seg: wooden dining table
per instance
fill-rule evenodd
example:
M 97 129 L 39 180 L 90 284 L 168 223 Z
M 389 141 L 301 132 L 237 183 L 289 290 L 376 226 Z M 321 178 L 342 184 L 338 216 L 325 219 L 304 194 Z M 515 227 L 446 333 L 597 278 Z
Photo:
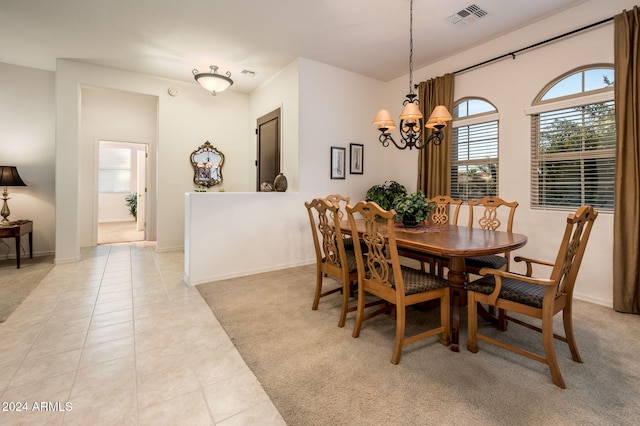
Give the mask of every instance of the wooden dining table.
M 465 258 L 475 256 L 491 255 L 513 250 L 524 246 L 527 242 L 527 236 L 511 232 L 486 230 L 481 228 L 447 225 L 421 225 L 415 228 L 408 228 L 398 223 L 394 229 L 397 246 L 400 250 L 404 249 L 421 254 L 449 259 L 447 279 L 450 283 L 452 295 L 452 317 L 451 326 L 452 350 L 459 352 L 459 343 L 460 307 L 466 306 L 466 290 L 467 274 L 465 268 Z M 352 234 L 351 228 L 348 221 L 341 221 L 341 229 L 343 233 Z M 365 228 L 363 219 L 356 219 L 358 234 L 362 234 Z M 380 231 L 383 236 L 387 229 L 380 226 Z

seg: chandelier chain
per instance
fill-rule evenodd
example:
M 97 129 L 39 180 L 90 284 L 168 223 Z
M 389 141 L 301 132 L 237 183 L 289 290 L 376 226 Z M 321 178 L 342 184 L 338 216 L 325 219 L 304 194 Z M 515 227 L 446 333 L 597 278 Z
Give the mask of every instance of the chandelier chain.
M 409 93 L 412 94 L 413 92 L 413 82 L 412 84 L 413 76 L 413 0 L 410 0 L 410 36 L 409 41 L 410 39 L 409 64 L 409 89 L 410 89 Z

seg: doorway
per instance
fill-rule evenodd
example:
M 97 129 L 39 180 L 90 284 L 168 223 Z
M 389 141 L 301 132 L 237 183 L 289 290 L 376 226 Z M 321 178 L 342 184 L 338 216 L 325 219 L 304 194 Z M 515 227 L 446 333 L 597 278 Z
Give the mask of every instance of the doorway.
M 257 159 L 256 164 L 257 168 L 256 177 L 257 175 L 256 190 L 260 191 L 261 183 L 266 182 L 273 184 L 276 175 L 281 172 L 280 151 L 280 123 L 281 117 L 280 108 L 279 108 L 257 119 L 257 126 L 256 130 L 257 140 Z
M 146 182 L 148 150 L 148 144 L 142 143 L 100 140 L 98 144 L 97 244 L 106 244 L 146 240 L 146 211 L 147 187 Z

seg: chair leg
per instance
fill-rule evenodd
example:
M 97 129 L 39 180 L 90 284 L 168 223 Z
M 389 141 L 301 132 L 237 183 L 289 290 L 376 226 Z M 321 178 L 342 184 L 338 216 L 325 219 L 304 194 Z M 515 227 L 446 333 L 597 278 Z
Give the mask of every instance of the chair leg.
M 565 384 L 560 372 L 555 353 L 554 345 L 553 326 L 553 315 L 543 315 L 542 326 L 542 331 L 544 347 L 546 357 L 546 361 L 551 373 L 554 384 L 563 389 L 565 388 Z
M 467 292 L 468 302 L 468 344 L 467 348 L 469 352 L 477 353 L 478 349 L 477 344 L 477 339 L 476 335 L 477 331 L 477 305 L 476 303 L 475 292 L 469 291 Z
M 358 338 L 361 328 L 364 316 L 365 302 L 365 293 L 363 289 L 362 290 L 362 285 L 359 284 L 358 289 L 358 297 L 356 315 L 356 319 L 352 336 L 354 338 Z
M 339 329 L 340 328 L 344 327 L 346 320 L 347 312 L 348 310 L 349 300 L 351 293 L 351 282 L 347 279 L 343 285 L 342 298 L 342 304 L 341 313 L 338 325 Z
M 405 331 L 406 317 L 406 308 L 403 304 L 402 306 L 396 306 L 396 331 L 394 343 L 394 347 L 392 356 L 391 361 L 392 364 L 398 364 L 400 361 L 404 338 Z
M 507 327 L 508 323 L 507 318 L 507 313 L 505 309 L 500 308 L 499 310 L 498 308 L 498 324 L 497 329 L 501 331 L 507 331 Z
M 317 276 L 315 293 L 314 300 L 312 306 L 312 310 L 317 310 L 318 308 L 319 302 L 321 295 L 323 279 L 323 273 L 318 268 L 317 272 Z
M 563 319 L 565 334 L 572 356 L 572 359 L 576 362 L 582 363 L 583 361 L 579 353 L 575 339 L 573 331 L 572 320 L 572 308 L 571 304 L 568 304 L 563 311 Z

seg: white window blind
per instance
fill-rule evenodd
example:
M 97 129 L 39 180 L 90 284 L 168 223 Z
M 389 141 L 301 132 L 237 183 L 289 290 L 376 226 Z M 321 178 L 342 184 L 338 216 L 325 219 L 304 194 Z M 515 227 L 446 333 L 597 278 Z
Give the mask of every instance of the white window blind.
M 481 198 L 485 196 L 494 196 L 498 194 L 498 120 L 493 120 L 473 124 L 458 126 L 453 129 L 452 140 L 451 196 L 455 199 L 461 199 L 465 200 Z
M 583 205 L 590 205 L 602 211 L 613 211 L 614 195 L 616 133 L 615 128 L 615 106 L 613 100 L 560 109 L 532 115 L 531 190 L 532 208 L 559 209 L 573 208 Z
M 125 148 L 102 147 L 101 145 L 99 159 L 99 174 L 98 179 L 99 193 L 129 193 L 131 181 L 131 149 Z

